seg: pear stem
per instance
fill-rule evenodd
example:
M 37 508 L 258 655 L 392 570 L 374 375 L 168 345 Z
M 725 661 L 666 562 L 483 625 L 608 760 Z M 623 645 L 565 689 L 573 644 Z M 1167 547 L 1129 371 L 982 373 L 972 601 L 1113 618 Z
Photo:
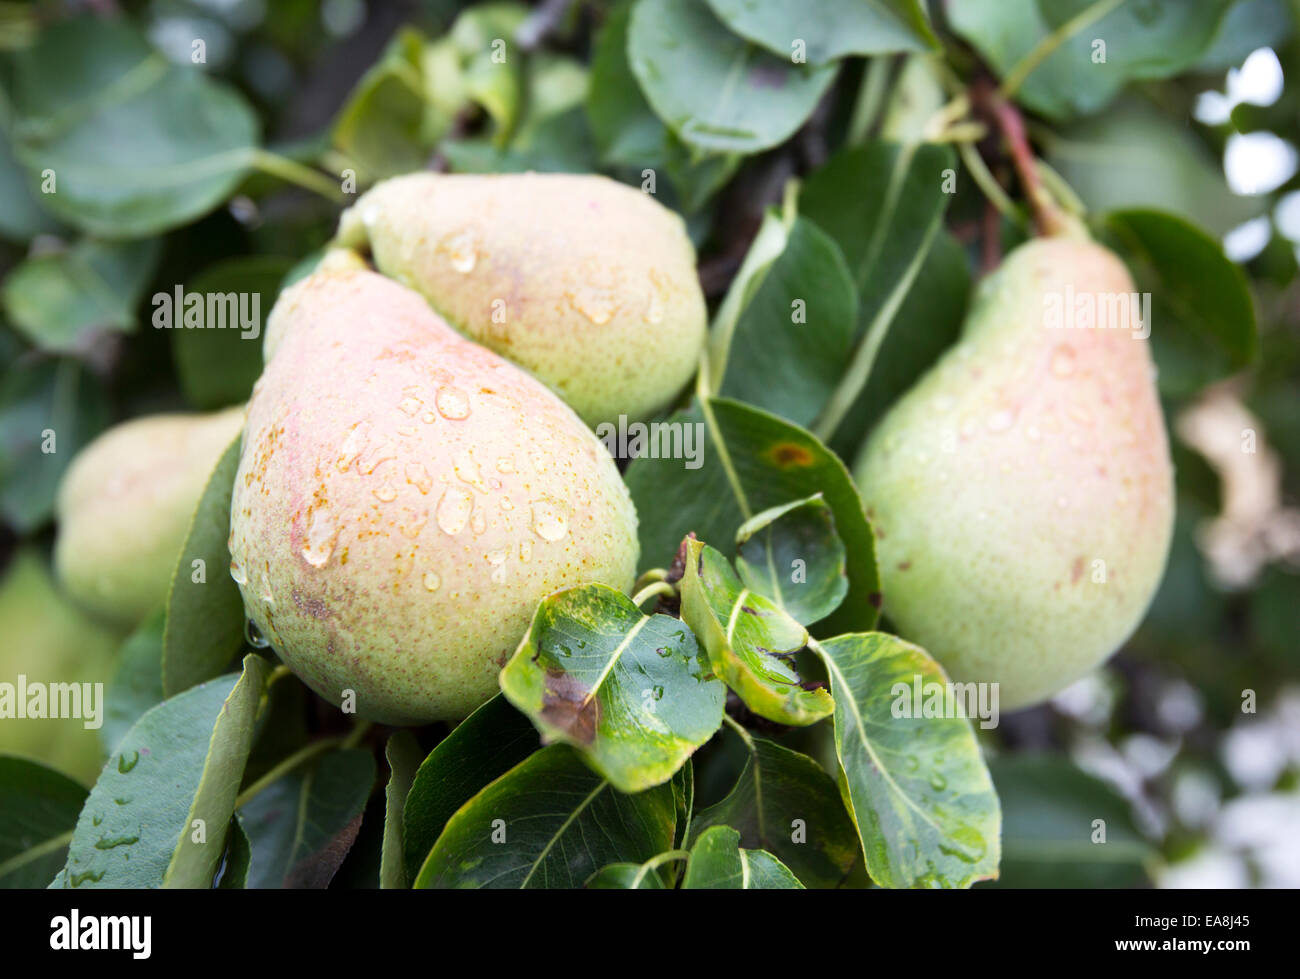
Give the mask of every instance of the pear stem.
M 989 107 L 1006 140 L 1011 160 L 1032 208 L 1040 234 L 1047 236 L 1061 235 L 1072 231 L 1076 223 L 1069 218 L 1048 192 L 1041 181 L 1036 159 L 1030 146 L 1023 119 L 1018 109 L 998 93 L 989 98 Z
M 658 581 L 650 584 L 638 591 L 632 598 L 633 603 L 639 607 L 648 599 L 657 595 L 667 597 L 675 596 L 676 592 L 673 586 L 664 581 Z

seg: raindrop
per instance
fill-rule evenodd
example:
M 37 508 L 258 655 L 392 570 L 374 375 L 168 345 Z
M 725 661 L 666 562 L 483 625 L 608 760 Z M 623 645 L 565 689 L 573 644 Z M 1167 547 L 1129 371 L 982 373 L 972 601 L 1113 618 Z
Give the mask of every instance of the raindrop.
M 444 493 L 436 509 L 436 520 L 440 528 L 447 534 L 454 535 L 463 530 L 470 518 L 473 508 L 473 498 L 469 491 L 456 487 L 449 487 Z
M 430 592 L 436 592 L 441 585 L 441 580 L 438 574 L 432 571 L 424 573 L 423 579 L 423 583 L 426 590 Z
M 446 241 L 445 247 L 449 254 L 452 268 L 459 273 L 466 274 L 474 269 L 478 257 L 473 236 L 467 232 L 460 232 Z
M 250 619 L 246 619 L 245 623 L 244 632 L 246 641 L 250 647 L 257 649 L 262 649 L 269 648 L 271 644 L 269 640 L 265 637 L 257 625 Z
M 332 553 L 337 532 L 331 512 L 326 506 L 320 506 L 311 515 L 305 542 L 301 551 L 303 558 L 311 565 L 318 568 L 324 566 L 328 561 Z
M 382 502 L 392 502 L 397 496 L 397 490 L 391 483 L 386 481 L 379 487 L 373 490 L 373 495 Z
M 229 568 L 231 577 L 237 585 L 244 586 L 247 582 L 247 576 L 242 566 L 232 557 Z
M 563 538 L 567 532 L 567 525 L 565 517 L 559 510 L 555 502 L 551 500 L 539 500 L 532 503 L 533 515 L 533 528 L 539 537 L 550 542 L 555 542 Z
M 471 412 L 468 398 L 465 393 L 452 386 L 443 386 L 438 389 L 435 398 L 435 403 L 438 410 L 445 418 L 452 420 L 461 420 L 469 416 Z

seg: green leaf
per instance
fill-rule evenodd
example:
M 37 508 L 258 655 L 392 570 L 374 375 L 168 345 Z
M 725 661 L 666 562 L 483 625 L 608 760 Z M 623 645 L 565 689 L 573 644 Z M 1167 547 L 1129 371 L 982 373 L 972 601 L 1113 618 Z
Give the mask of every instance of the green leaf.
M 713 383 L 723 396 L 750 403 L 802 425 L 813 423 L 845 368 L 858 326 L 857 291 L 838 245 L 808 219 L 798 217 L 788 229 L 774 212 L 768 212 L 750 255 L 733 283 L 712 331 L 710 360 L 725 370 L 720 384 L 716 377 Z
M 684 469 L 681 460 L 636 458 L 624 476 L 638 511 L 641 553 L 645 562 L 666 564 L 677 551 L 683 537 L 691 532 L 731 556 L 736 532 L 743 522 L 761 511 L 821 492 L 834 514 L 835 525 L 847 551 L 848 596 L 836 611 L 818 626 L 828 634 L 874 626 L 880 599 L 873 536 L 857 492 L 842 462 L 809 432 L 761 410 L 726 399 L 710 399 L 707 418 L 697 406 L 672 416 L 671 422 L 704 425 L 709 439 L 698 469 Z
M 589 889 L 665 889 L 664 883 L 656 871 L 657 863 L 653 859 L 642 864 L 624 862 L 607 865 L 589 878 L 585 886 Z
M 1067 758 L 1048 755 L 1016 755 L 993 760 L 989 766 L 1003 806 L 1002 872 L 997 886 L 1018 887 L 1132 888 L 1150 886 L 1147 868 L 1153 866 L 1159 854 L 1136 830 L 1127 801 L 1105 783 L 1078 770 Z M 1104 822 L 1104 842 L 1098 838 L 1098 819 Z
M 780 58 L 738 38 L 717 21 L 703 0 L 638 0 L 632 12 L 628 35 L 628 59 L 648 101 L 662 120 L 687 143 L 705 150 L 752 153 L 773 147 L 790 137 L 810 115 L 832 82 L 838 65 L 817 67 L 792 64 L 789 57 Z
M 332 134 L 333 144 L 359 166 L 365 183 L 423 168 L 437 140 L 450 128 L 454 111 L 439 107 L 430 98 L 427 90 L 431 83 L 425 72 L 426 43 L 421 33 L 411 28 L 399 29 L 378 61 L 360 79 L 335 121 Z M 431 47 L 430 54 L 436 58 L 445 50 L 452 58 L 446 60 L 446 74 L 438 79 L 442 88 L 460 90 L 460 60 L 445 43 L 438 47 Z
M 592 771 L 568 745 L 554 745 L 538 751 L 479 792 L 452 817 L 415 879 L 416 888 L 579 888 L 596 871 L 610 863 L 642 862 L 670 847 L 673 841 L 675 810 L 672 788 L 665 784 L 631 796 L 619 792 Z
M 1125 100 L 1095 119 L 1085 120 L 1045 139 L 1046 159 L 1093 213 L 1128 208 L 1172 211 L 1218 237 L 1265 210 L 1267 199 L 1243 197 L 1232 192 L 1226 183 L 1222 165 L 1183 122 L 1138 100 Z
M 771 3 L 760 4 L 747 0 L 707 0 L 714 14 L 733 31 L 788 60 L 799 54 L 809 63 L 819 64 L 849 55 L 865 55 L 928 50 L 938 46 L 917 0 L 804 0 L 799 4 Z M 793 47 L 796 40 L 804 42 L 803 50 Z
M 323 888 L 328 885 L 357 837 L 365 805 L 373 786 L 376 772 L 373 756 L 367 750 L 351 749 L 328 752 L 307 768 L 297 769 L 272 783 L 240 808 L 238 817 L 250 841 L 252 856 L 246 885 L 251 888 Z
M 626 595 L 606 585 L 595 584 L 565 589 L 540 602 L 528 631 L 500 678 L 503 695 L 533 721 L 547 743 L 558 741 L 572 745 L 592 768 L 623 792 L 634 793 L 667 781 L 721 725 L 726 688 L 713 676 L 693 634 L 679 620 L 663 613 L 646 617 Z
M 855 458 L 869 431 L 895 401 L 908 390 L 961 334 L 971 290 L 971 275 L 965 250 L 949 232 L 941 229 L 926 255 L 915 279 L 896 315 L 896 326 L 890 329 L 881 345 L 865 389 L 841 422 L 831 446 L 845 458 Z
M 103 386 L 93 374 L 71 359 L 23 359 L 12 364 L 0 379 L 0 517 L 22 534 L 38 529 L 52 516 L 61 478 L 76 453 L 108 424 L 111 409 Z
M 698 636 L 708 652 L 714 670 L 754 713 L 779 724 L 808 725 L 829 715 L 835 707 L 824 688 L 806 688 L 797 663 L 797 654 L 808 644 L 808 631 L 772 601 L 746 588 L 723 556 L 716 550 L 694 539 L 687 542 L 685 575 L 681 587 L 683 619 Z
M 919 682 L 924 685 L 948 683 L 945 674 L 923 649 L 884 633 L 843 635 L 823 642 L 821 650 L 835 699 L 835 744 L 842 771 L 842 794 L 857 827 L 871 878 L 886 887 L 962 887 L 998 875 L 1001 809 L 969 720 L 963 717 L 896 716 L 893 706 Z
M 242 597 L 232 576 L 234 572 L 228 548 L 231 492 L 239 459 L 239 439 L 234 440 L 219 459 L 196 508 L 168 593 L 162 664 L 163 687 L 170 696 L 219 673 L 238 652 L 243 642 L 245 617 Z M 200 581 L 198 567 L 203 571 Z
M 525 98 L 525 79 L 522 68 L 523 54 L 515 45 L 516 33 L 528 15 L 528 9 L 519 3 L 488 3 L 464 11 L 457 18 L 449 35 L 464 59 L 462 81 L 466 95 L 483 108 L 496 124 L 496 144 L 502 146 L 508 140 L 519 121 Z
M 727 797 L 698 814 L 695 831 L 699 833 L 715 826 L 727 826 L 739 831 L 741 843 L 748 847 L 771 851 L 809 888 L 833 888 L 841 885 L 860 858 L 860 843 L 834 781 L 812 758 L 760 737 L 745 737 L 749 758 Z
M 844 420 L 862 417 L 854 409 L 863 399 L 884 339 L 896 330 L 905 334 L 914 326 L 897 315 L 916 282 L 939 231 L 950 197 L 943 188 L 955 170 L 956 162 L 950 147 L 930 144 L 893 144 L 876 141 L 842 151 L 809 178 L 799 195 L 800 212 L 813 220 L 839 244 L 860 296 L 858 339 L 839 386 L 812 429 L 829 440 L 837 451 L 849 457 L 855 452 L 863 432 L 850 430 Z
M 671 782 L 676 806 L 676 828 L 674 840 L 675 845 L 681 845 L 689 838 L 694 809 L 695 793 L 694 766 L 690 759 L 675 774 Z
M 710 154 L 685 146 L 663 123 L 648 104 L 627 60 L 628 27 L 633 0 L 623 0 L 610 10 L 595 38 L 585 107 L 593 139 L 604 163 L 634 168 L 640 180 L 643 170 L 663 170 L 681 200 L 681 208 L 689 214 L 697 210 L 733 175 L 742 158 L 737 154 Z
M 69 839 L 87 795 L 87 790 L 75 781 L 34 761 L 0 754 L 0 888 L 42 888 L 64 864 Z
M 27 176 L 15 158 L 10 137 L 11 126 L 6 117 L 5 124 L 0 125 L 0 237 L 15 243 L 26 243 L 39 234 L 54 234 L 60 230 L 58 223 L 47 213 L 42 204 L 42 195 L 35 193 L 28 183 Z
M 406 879 L 413 882 L 447 823 L 458 809 L 484 788 L 536 751 L 539 746 L 538 735 L 529 720 L 513 708 L 503 696 L 497 695 L 476 710 L 434 748 L 419 767 L 404 806 L 404 844 Z
M 106 764 L 80 815 L 68 853 L 66 887 L 209 887 L 217 868 L 251 740 L 268 667 L 266 661 L 254 655 L 245 659 L 243 673 L 227 675 L 190 690 L 151 709 L 133 726 Z
M 212 328 L 206 317 L 197 328 L 184 327 L 184 309 L 173 306 L 174 328 L 170 331 L 173 358 L 182 391 L 189 403 L 202 411 L 246 402 L 263 368 L 261 332 L 285 278 L 295 264 L 291 259 L 260 255 L 231 259 L 206 269 L 184 288 L 184 296 L 201 295 L 210 311 L 219 300 L 227 311 L 226 328 Z M 238 314 L 246 301 L 253 316 L 253 323 L 243 324 Z
M 1131 80 L 1170 77 L 1192 66 L 1209 47 L 1232 0 L 1144 0 L 1140 3 L 1123 3 L 1100 18 L 1086 23 L 1074 20 L 1097 0 L 964 0 L 947 10 L 952 29 L 976 47 L 1001 75 L 1006 76 L 1042 41 L 1057 30 L 1067 30 L 1068 38 L 1027 76 L 1015 97 L 1024 105 L 1057 120 L 1099 111 Z M 1095 42 L 1105 42 L 1104 53 Z
M 43 351 L 64 352 L 80 350 L 97 331 L 133 332 L 137 325 L 136 310 L 143 291 L 155 272 L 161 244 L 156 240 L 117 243 L 83 240 L 67 250 L 34 256 L 23 261 L 6 276 L 0 300 L 13 326 Z
M 772 600 L 793 619 L 806 626 L 825 618 L 839 606 L 848 590 L 845 548 L 836 531 L 833 513 L 821 493 L 807 498 L 764 511 L 747 521 L 737 532 L 736 570 L 745 586 Z
M 34 185 L 57 180 L 57 192 L 42 195 L 41 200 L 54 215 L 92 234 L 113 238 L 144 237 L 187 223 L 227 199 L 256 155 L 257 118 L 240 93 L 196 68 L 169 63 L 123 18 L 84 17 L 51 23 L 41 31 L 35 45 L 15 53 L 13 60 L 14 151 Z
M 380 874 L 381 888 L 407 888 L 408 882 L 403 860 L 404 847 L 403 836 L 403 813 L 410 790 L 421 761 L 419 745 L 411 731 L 402 730 L 393 734 L 388 741 L 386 753 L 390 774 L 385 797 L 386 805 Z
M 725 826 L 714 826 L 703 832 L 692 847 L 682 885 L 683 889 L 803 889 L 803 885 L 777 858 L 762 850 L 747 850 L 740 847 L 740 835 L 735 829 Z
M 109 754 L 145 712 L 165 700 L 161 672 L 165 612 L 160 608 L 143 622 L 122 645 L 114 672 L 107 686 L 104 701 L 104 722 L 100 730 L 100 740 Z
M 1197 72 L 1223 71 L 1240 65 L 1250 53 L 1261 47 L 1279 48 L 1294 34 L 1296 23 L 1286 0 L 1236 0 L 1222 20 L 1214 40 L 1194 68 Z
M 1180 218 L 1155 211 L 1133 210 L 1110 213 L 1105 219 L 1105 228 L 1136 277 L 1140 289 L 1152 297 L 1151 338 L 1161 391 L 1171 395 L 1188 395 L 1253 363 L 1259 353 L 1254 311 L 1247 281 L 1240 267 L 1226 258 L 1219 242 Z

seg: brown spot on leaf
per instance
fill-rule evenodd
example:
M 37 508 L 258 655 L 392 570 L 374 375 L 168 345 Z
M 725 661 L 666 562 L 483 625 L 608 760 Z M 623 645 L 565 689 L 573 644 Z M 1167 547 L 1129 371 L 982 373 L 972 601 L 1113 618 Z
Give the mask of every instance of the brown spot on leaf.
M 814 460 L 813 454 L 807 449 L 801 446 L 789 442 L 776 444 L 769 452 L 770 458 L 781 468 L 807 467 L 812 465 Z
M 905 571 L 909 570 L 913 563 L 909 560 L 898 563 L 897 567 L 899 571 Z
M 877 591 L 875 592 L 871 592 L 868 596 L 868 600 L 871 605 L 877 609 L 882 608 L 882 594 Z
M 593 692 L 569 673 L 548 671 L 540 717 L 547 724 L 560 729 L 581 744 L 590 745 L 594 740 L 600 717 L 599 703 Z

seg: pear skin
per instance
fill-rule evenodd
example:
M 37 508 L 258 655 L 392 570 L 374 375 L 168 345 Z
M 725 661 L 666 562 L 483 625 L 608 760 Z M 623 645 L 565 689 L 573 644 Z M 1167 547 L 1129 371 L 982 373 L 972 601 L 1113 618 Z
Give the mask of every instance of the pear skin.
M 1138 626 L 1162 578 L 1173 528 L 1173 474 L 1148 342 L 1109 315 L 1104 328 L 1057 328 L 1064 305 L 1105 311 L 1112 298 L 1136 293 L 1124 264 L 1100 245 L 1075 238 L 1048 238 L 1021 245 L 980 286 L 960 340 L 894 405 L 869 438 L 853 469 L 876 534 L 886 613 L 905 637 L 925 647 L 958 682 L 998 682 L 1002 708 L 1026 707 L 1053 695 L 1110 657 Z
M 230 550 L 248 615 L 289 666 L 321 696 L 361 716 L 395 725 L 463 718 L 497 691 L 500 668 L 524 636 L 539 599 L 566 586 L 597 582 L 627 591 L 634 580 L 639 550 L 635 509 L 611 456 L 568 406 L 528 374 L 452 331 L 418 294 L 375 272 L 337 267 L 316 273 L 287 290 L 273 311 L 278 344 L 250 400 L 232 503 Z
M 681 218 L 642 192 L 601 176 L 556 174 L 462 175 L 417 173 L 376 184 L 342 215 L 337 242 L 370 253 L 377 270 L 418 291 L 455 329 L 532 373 L 568 403 L 589 424 L 643 419 L 667 407 L 692 377 L 706 336 L 706 307 L 695 270 L 695 254 Z
M 76 603 L 102 619 L 130 630 L 164 602 L 197 504 L 222 451 L 238 436 L 243 420 L 243 405 L 208 414 L 163 414 L 130 419 L 101 434 L 75 457 L 60 485 L 57 501 L 58 532 L 55 550 L 55 567 L 60 584 Z

